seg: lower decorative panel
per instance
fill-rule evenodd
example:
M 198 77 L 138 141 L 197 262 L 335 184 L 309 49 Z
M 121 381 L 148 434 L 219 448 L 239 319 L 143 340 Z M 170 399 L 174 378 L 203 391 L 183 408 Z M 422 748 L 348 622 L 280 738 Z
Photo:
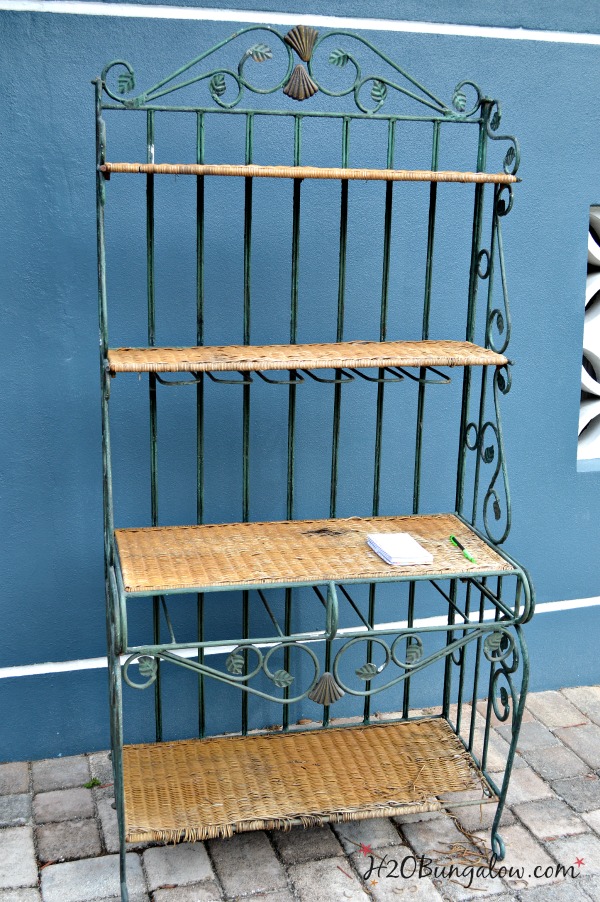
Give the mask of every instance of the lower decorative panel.
M 445 719 L 435 719 L 262 735 L 235 736 L 124 746 L 124 771 L 126 825 L 127 841 L 191 841 L 230 836 L 236 832 L 266 829 L 288 829 L 295 824 L 311 827 L 330 821 L 337 822 L 437 810 L 443 807 L 437 796 L 479 789 L 484 803 L 494 799 L 493 793 Z

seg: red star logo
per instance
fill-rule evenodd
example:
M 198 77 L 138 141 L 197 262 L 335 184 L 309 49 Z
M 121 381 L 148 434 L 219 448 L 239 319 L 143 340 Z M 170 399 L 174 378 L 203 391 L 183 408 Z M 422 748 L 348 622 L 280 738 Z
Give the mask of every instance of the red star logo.
M 575 865 L 578 867 L 580 867 L 584 865 L 584 863 L 585 863 L 583 858 L 576 858 Z
M 365 857 L 366 856 L 372 854 L 372 848 L 370 845 L 366 845 L 363 843 L 361 843 L 359 849 Z

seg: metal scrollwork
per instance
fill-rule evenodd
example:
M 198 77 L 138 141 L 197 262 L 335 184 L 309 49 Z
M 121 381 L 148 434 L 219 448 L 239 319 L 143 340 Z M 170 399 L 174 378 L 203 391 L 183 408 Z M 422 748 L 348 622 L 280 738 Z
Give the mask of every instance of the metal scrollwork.
M 493 350 L 503 354 L 509 345 L 511 334 L 511 318 L 503 246 L 501 218 L 507 215 L 511 211 L 513 204 L 513 191 L 511 185 L 499 187 L 495 195 L 494 216 L 495 241 L 497 245 L 500 270 L 503 309 L 496 307 L 489 307 L 486 326 L 486 345 Z M 496 330 L 501 339 L 497 341 L 495 335 Z
M 513 677 L 519 666 L 520 659 L 516 644 L 512 636 L 507 631 L 502 631 L 504 637 L 508 637 L 510 641 L 504 651 L 500 652 L 502 657 L 490 658 L 486 652 L 486 657 L 492 661 L 491 690 L 492 707 L 496 716 L 500 721 L 505 722 L 512 716 L 512 721 L 516 718 L 518 710 L 518 699 Z M 502 650 L 502 641 L 498 650 Z
M 452 100 L 452 105 L 454 109 L 463 118 L 468 118 L 476 114 L 480 110 L 482 99 L 482 94 L 478 85 L 470 80 L 463 80 L 454 89 Z M 475 94 L 475 101 L 471 106 L 467 108 L 468 99 L 465 88 L 471 89 Z
M 158 673 L 158 658 L 153 656 L 133 654 L 126 660 L 122 666 L 123 677 L 126 683 L 132 688 L 142 690 L 148 688 L 156 681 Z M 129 674 L 129 668 L 133 663 L 137 663 L 140 675 L 146 678 L 143 683 L 138 683 L 131 678 Z
M 408 635 L 400 633 L 394 641 L 391 648 L 391 657 L 395 664 L 405 670 L 413 669 L 423 657 L 423 645 L 422 641 L 418 635 Z M 397 645 L 404 640 L 407 642 L 405 660 L 400 660 L 396 653 Z
M 495 368 L 493 380 L 493 388 L 495 415 L 495 422 L 488 420 L 483 424 L 479 433 L 478 451 L 484 464 L 492 464 L 495 460 L 495 465 L 490 482 L 483 501 L 483 517 L 485 530 L 489 538 L 496 544 L 504 542 L 510 530 L 511 522 L 511 508 L 509 486 L 505 458 L 499 400 L 499 394 L 507 394 L 511 387 L 511 374 L 508 365 Z M 504 525 L 501 533 L 495 535 L 490 519 L 490 507 L 493 512 L 494 522 L 497 523 L 502 520 L 502 502 L 496 486 L 501 475 L 506 508 Z M 487 436 L 490 432 L 492 437 L 492 444 L 486 444 Z
M 128 108 L 140 108 L 178 90 L 207 81 L 210 94 L 214 102 L 224 109 L 231 109 L 238 105 L 246 90 L 256 94 L 270 94 L 281 90 L 289 81 L 293 71 L 294 58 L 292 48 L 278 31 L 268 26 L 249 26 L 217 44 L 144 92 L 132 98 L 123 96 L 134 90 L 135 86 L 134 70 L 128 62 L 121 60 L 112 61 L 104 68 L 101 77 L 106 94 L 113 100 Z M 246 66 L 249 61 L 259 65 L 273 59 L 273 49 L 263 41 L 253 44 L 244 51 L 235 70 L 224 65 L 181 79 L 184 75 L 217 52 L 242 36 L 256 31 L 266 32 L 276 40 L 283 49 L 286 62 L 285 73 L 272 85 L 264 88 L 252 83 L 246 76 Z M 122 67 L 125 71 L 119 73 L 117 80 L 117 94 L 107 83 L 107 76 L 114 67 Z M 231 85 L 236 93 L 226 100 Z
M 269 26 L 254 25 L 240 30 L 189 62 L 142 93 L 132 96 L 137 84 L 132 65 L 123 60 L 112 61 L 103 70 L 101 78 L 107 97 L 127 108 L 141 108 L 177 91 L 204 82 L 214 103 L 224 109 L 235 109 L 246 92 L 261 95 L 282 91 L 294 100 L 304 101 L 319 91 L 331 97 L 352 96 L 357 110 L 366 115 L 376 114 L 394 93 L 425 107 L 444 118 L 465 121 L 479 114 L 484 98 L 475 82 L 463 81 L 456 86 L 450 104 L 444 101 L 414 78 L 392 59 L 363 37 L 343 30 L 320 33 L 314 28 L 300 24 L 284 34 Z M 210 66 L 210 62 L 218 51 L 254 32 L 261 32 L 266 39 L 253 43 L 243 52 L 236 67 L 225 65 Z M 283 53 L 284 68 L 278 67 L 272 83 L 264 87 L 254 84 L 246 73 L 247 63 L 262 64 L 275 59 L 272 43 Z M 315 54 L 325 44 L 325 59 L 328 65 L 351 72 L 351 77 L 340 90 L 328 85 L 327 68 L 321 80 L 315 73 Z M 354 49 L 368 52 L 382 70 L 365 74 Z M 504 164 L 515 168 L 519 161 L 512 159 Z M 107 79 L 117 68 L 116 83 Z M 203 62 L 208 65 L 204 71 L 197 71 Z
M 485 639 L 483 645 L 484 654 L 488 661 L 498 663 L 507 659 L 510 654 L 514 651 L 514 640 L 509 632 L 504 629 L 497 629 L 488 634 Z
M 514 136 L 508 135 L 498 135 L 497 133 L 501 120 L 502 115 L 500 105 L 498 101 L 493 101 L 489 108 L 485 123 L 487 136 L 494 141 L 506 141 L 510 142 L 503 161 L 503 169 L 506 174 L 516 175 L 520 162 L 520 149 L 518 140 Z

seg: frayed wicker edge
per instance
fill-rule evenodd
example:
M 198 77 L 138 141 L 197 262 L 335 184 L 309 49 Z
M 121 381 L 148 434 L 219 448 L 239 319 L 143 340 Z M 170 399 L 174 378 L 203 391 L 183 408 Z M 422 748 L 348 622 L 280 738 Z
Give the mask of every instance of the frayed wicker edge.
M 289 831 L 295 826 L 301 825 L 305 828 L 323 826 L 328 823 L 340 823 L 370 819 L 374 817 L 387 817 L 442 810 L 443 806 L 437 799 L 415 804 L 403 803 L 380 805 L 367 808 L 332 811 L 321 814 L 307 813 L 269 818 L 246 820 L 225 824 L 216 824 L 200 827 L 153 831 L 133 830 L 126 833 L 126 842 L 140 842 L 155 841 L 172 843 L 202 841 L 209 839 L 232 837 L 235 833 L 274 829 Z

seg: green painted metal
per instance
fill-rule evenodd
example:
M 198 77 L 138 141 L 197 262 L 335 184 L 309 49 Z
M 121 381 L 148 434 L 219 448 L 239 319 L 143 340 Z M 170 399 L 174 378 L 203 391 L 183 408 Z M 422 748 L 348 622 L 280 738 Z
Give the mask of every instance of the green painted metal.
M 500 547 L 510 531 L 511 509 L 499 404 L 511 387 L 510 367 L 483 368 L 477 400 L 470 366 L 463 369 L 455 505 L 459 518 L 497 551 L 510 569 L 403 576 L 392 575 L 369 582 L 365 608 L 352 594 L 359 579 L 321 586 L 299 581 L 276 585 L 196 586 L 197 635 L 193 641 L 176 641 L 167 606 L 168 596 L 190 594 L 190 589 L 170 591 L 166 597 L 125 591 L 114 539 L 109 404 L 111 382 L 107 366 L 108 330 L 104 216 L 108 177 L 99 167 L 106 161 L 106 116 L 128 111 L 146 117 L 146 161 L 154 162 L 156 116 L 164 111 L 194 114 L 196 126 L 195 163 L 205 163 L 205 134 L 214 115 L 245 117 L 244 163 L 253 162 L 255 122 L 262 117 L 293 122 L 292 162 L 297 166 L 304 160 L 305 120 L 329 119 L 340 126 L 342 168 L 349 165 L 351 126 L 358 121 L 388 124 L 382 154 L 391 169 L 403 124 L 411 121 L 431 130 L 431 169 L 438 170 L 442 146 L 453 139 L 453 129 L 470 126 L 477 150 L 477 170 L 485 171 L 489 142 L 505 142 L 504 172 L 517 174 L 520 152 L 515 138 L 500 134 L 501 108 L 470 81 L 459 82 L 448 101 L 437 96 L 364 37 L 344 31 L 318 32 L 305 26 L 284 34 L 269 26 L 249 26 L 233 34 L 139 94 L 132 66 L 122 59 L 109 63 L 95 82 L 97 171 L 96 178 L 105 568 L 112 754 L 119 830 L 122 900 L 127 900 L 124 830 L 122 680 L 139 690 L 154 686 L 156 739 L 162 739 L 161 669 L 166 663 L 191 671 L 198 685 L 198 736 L 207 734 L 206 679 L 241 689 L 241 733 L 250 730 L 250 699 L 256 696 L 280 706 L 282 730 L 289 730 L 294 704 L 308 698 L 325 672 L 338 690 L 360 702 L 365 725 L 372 720 L 371 697 L 402 683 L 402 720 L 411 719 L 411 681 L 423 669 L 443 661 L 442 711 L 500 799 L 492 831 L 493 850 L 502 858 L 505 848 L 497 830 L 516 749 L 530 665 L 520 626 L 533 616 L 534 598 L 529 574 Z M 372 515 L 380 514 L 384 422 L 394 399 L 385 382 L 417 383 L 412 490 L 412 513 L 420 510 L 426 385 L 450 381 L 439 369 L 421 367 L 417 377 L 404 368 L 379 369 L 376 376 L 359 370 L 336 369 L 334 378 L 292 370 L 286 380 L 254 374 L 274 387 L 287 384 L 287 453 L 285 509 L 288 520 L 296 516 L 296 469 L 297 389 L 308 379 L 333 386 L 329 502 L 330 518 L 337 517 L 341 426 L 349 384 L 358 377 L 376 383 Z M 509 346 L 511 325 L 501 222 L 513 207 L 513 186 L 474 186 L 465 338 L 477 342 L 477 295 L 486 280 L 485 330 L 478 343 L 504 354 Z M 242 477 L 241 520 L 248 521 L 251 513 L 250 454 L 251 377 L 193 373 L 188 380 L 171 380 L 149 373 L 150 524 L 159 525 L 157 386 L 196 385 L 196 523 L 205 523 L 205 375 L 216 384 L 241 384 Z M 388 339 L 395 212 L 402 186 L 387 182 L 382 221 L 382 258 L 379 339 Z M 208 638 L 204 623 L 206 593 L 241 592 L 242 634 L 226 641 Z M 292 218 L 289 342 L 299 340 L 302 180 L 294 179 L 289 189 Z M 253 179 L 244 178 L 242 341 L 252 343 Z M 203 176 L 196 176 L 196 343 L 205 342 L 205 189 Z M 146 175 L 146 238 L 148 345 L 156 345 L 154 175 Z M 336 341 L 344 338 L 350 183 L 341 180 L 340 194 Z M 421 338 L 430 337 L 439 186 L 430 183 Z M 511 740 L 503 784 L 497 787 L 487 769 L 492 714 L 511 724 Z M 395 625 L 377 625 L 377 584 L 408 582 L 405 620 Z M 130 646 L 127 636 L 127 603 L 152 597 L 152 642 Z M 294 631 L 296 589 L 311 587 L 320 606 L 313 632 Z M 434 588 L 447 612 L 444 625 L 421 625 L 417 618 L 424 583 Z M 475 757 L 475 703 L 486 681 L 489 700 L 481 756 Z M 276 634 L 260 638 L 252 634 L 251 615 L 256 601 L 267 614 Z M 315 89 L 325 98 L 317 110 L 286 100 L 311 96 Z M 222 670 L 207 661 L 224 646 L 230 647 Z M 280 621 L 269 589 L 283 590 L 283 616 Z M 292 672 L 297 655 L 311 665 L 300 681 Z M 297 75 L 299 35 L 309 49 L 301 61 L 305 74 Z M 281 100 L 281 108 L 252 107 L 253 99 Z M 323 706 L 322 729 L 330 724 L 330 706 Z M 470 702 L 470 716 L 463 723 L 462 700 Z M 339 629 L 342 612 L 355 625 Z M 233 56 L 231 66 L 223 63 L 225 51 Z M 348 662 L 360 662 L 348 677 Z M 274 666 L 280 652 L 284 666 Z

